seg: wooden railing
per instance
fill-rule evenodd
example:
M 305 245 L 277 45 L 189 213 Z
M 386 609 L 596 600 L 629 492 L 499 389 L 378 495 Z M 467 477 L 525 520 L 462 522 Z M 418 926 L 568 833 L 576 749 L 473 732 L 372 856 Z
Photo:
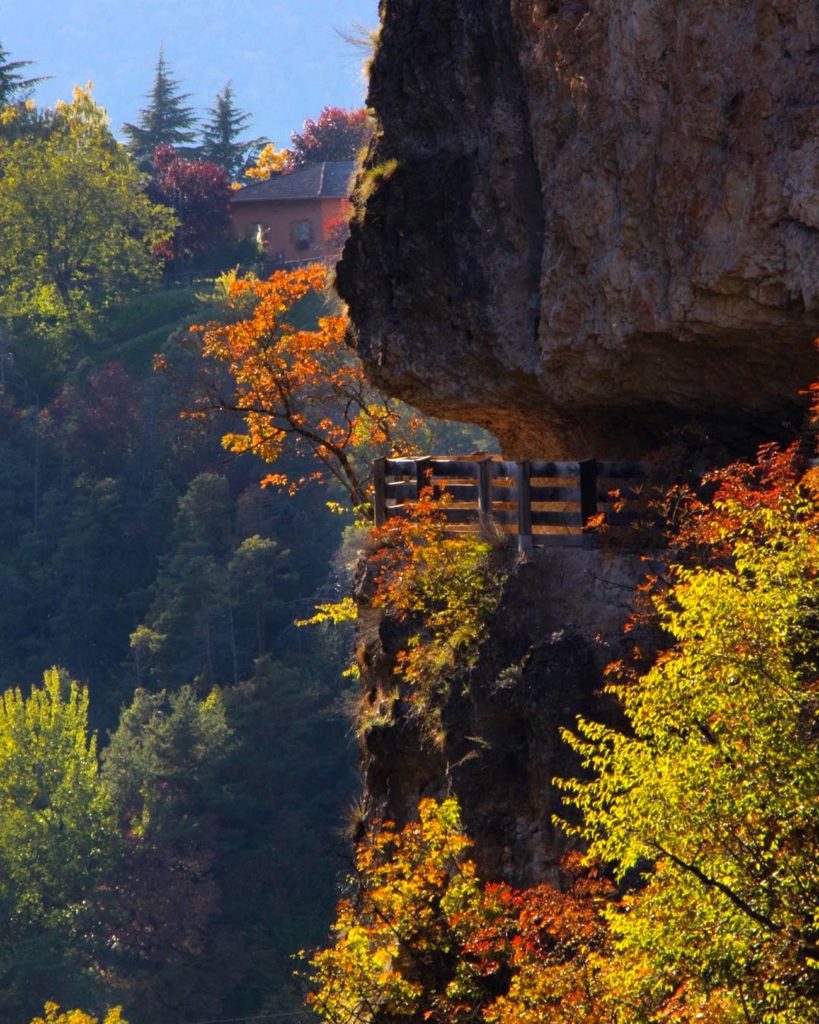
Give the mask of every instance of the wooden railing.
M 637 494 L 646 471 L 639 463 L 588 459 L 576 461 L 510 460 L 494 457 L 481 459 L 432 456 L 413 459 L 381 458 L 374 463 L 374 516 L 376 525 L 383 525 L 390 517 L 403 515 L 425 487 L 432 487 L 434 496 L 448 495 L 440 507 L 452 532 L 478 532 L 483 522 L 516 536 L 521 549 L 536 546 L 594 546 L 594 538 L 584 531 L 592 518 L 602 513 L 610 526 L 625 526 L 632 517 L 627 508 L 615 510 L 611 495 L 616 490 L 626 502 Z

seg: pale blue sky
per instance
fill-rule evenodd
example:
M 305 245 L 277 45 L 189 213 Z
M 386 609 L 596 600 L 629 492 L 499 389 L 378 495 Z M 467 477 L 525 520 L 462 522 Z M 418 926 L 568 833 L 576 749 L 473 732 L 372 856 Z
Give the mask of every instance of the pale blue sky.
M 54 76 L 39 87 L 34 97 L 45 106 L 70 96 L 72 85 L 93 81 L 96 100 L 107 108 L 117 134 L 123 121 L 134 121 L 151 84 L 160 44 L 183 92 L 192 93 L 189 103 L 199 110 L 212 105 L 214 95 L 231 79 L 239 106 L 253 114 L 252 134 L 269 136 L 279 146 L 288 144 L 291 132 L 327 105 L 355 107 L 363 103 L 365 88 L 361 72 L 363 53 L 338 36 L 360 25 L 370 29 L 377 25 L 377 0 L 0 0 L 0 41 L 13 58 L 37 61 L 31 73 Z

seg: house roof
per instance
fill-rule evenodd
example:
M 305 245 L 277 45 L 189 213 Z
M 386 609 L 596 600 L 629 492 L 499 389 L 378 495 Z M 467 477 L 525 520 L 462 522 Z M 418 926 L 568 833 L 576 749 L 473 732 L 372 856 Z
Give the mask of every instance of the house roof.
M 247 201 L 296 200 L 318 198 L 335 198 L 348 197 L 355 168 L 355 161 L 327 161 L 310 165 L 288 174 L 279 175 L 264 181 L 248 185 L 232 194 L 231 203 Z

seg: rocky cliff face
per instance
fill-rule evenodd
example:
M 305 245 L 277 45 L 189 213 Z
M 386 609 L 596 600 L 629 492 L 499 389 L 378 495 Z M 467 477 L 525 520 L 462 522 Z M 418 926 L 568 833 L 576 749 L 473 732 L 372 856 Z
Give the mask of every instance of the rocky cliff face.
M 360 182 L 358 216 L 339 271 L 339 289 L 350 305 L 361 355 L 375 381 L 428 412 L 476 422 L 494 431 L 509 454 L 637 454 L 690 418 L 727 433 L 750 427 L 769 437 L 792 411 L 793 395 L 816 373 L 812 340 L 819 332 L 819 7 L 814 0 L 419 0 L 381 0 L 382 32 L 372 71 L 370 100 L 381 124 Z
M 358 719 L 364 780 L 364 820 L 389 819 L 401 825 L 416 817 L 420 798 L 457 796 L 468 833 L 476 841 L 473 853 L 484 877 L 528 885 L 556 878 L 555 866 L 566 844 L 551 822 L 561 805 L 552 778 L 575 775 L 578 766 L 559 729 L 573 726 L 578 714 L 603 720 L 614 712 L 600 697 L 605 664 L 624 653 L 621 628 L 630 608 L 633 589 L 647 565 L 635 555 L 608 556 L 598 551 L 548 549 L 512 570 L 475 668 L 458 673 L 421 705 L 412 690 L 393 672 L 396 654 L 407 640 L 399 624 L 368 604 L 370 580 L 363 562 L 355 594 L 359 603 L 358 650 L 362 690 Z

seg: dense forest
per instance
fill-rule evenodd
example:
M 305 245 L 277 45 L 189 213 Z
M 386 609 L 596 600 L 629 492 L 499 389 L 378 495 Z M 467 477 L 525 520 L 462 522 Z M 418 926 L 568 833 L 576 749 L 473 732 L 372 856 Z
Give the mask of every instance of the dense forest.
M 235 266 L 252 275 L 258 254 L 249 243 L 232 243 L 227 230 L 229 185 L 247 169 L 263 177 L 272 146 L 242 137 L 248 118 L 225 87 L 201 130 L 161 55 L 141 120 L 127 127 L 128 148 L 116 142 L 103 112 L 86 89 L 53 111 L 36 107 L 28 65 L 0 49 L 0 338 L 0 575 L 1 797 L 0 894 L 7 923 L 0 945 L 0 1020 L 19 1022 L 42 1010 L 44 1000 L 94 1009 L 119 1003 L 131 1022 L 282 1011 L 302 1005 L 290 955 L 325 936 L 344 853 L 341 835 L 353 792 L 354 762 L 341 700 L 342 638 L 294 626 L 318 601 L 335 599 L 350 569 L 354 541 L 343 546 L 346 519 L 326 505 L 344 499 L 339 487 L 319 485 L 293 494 L 259 486 L 270 467 L 256 453 L 229 454 L 220 442 L 229 425 L 206 415 L 185 418 L 202 396 L 190 326 L 238 316 L 227 295 Z M 307 124 L 277 165 L 352 155 L 366 129 L 361 115 L 331 109 Z M 306 330 L 335 307 L 328 295 L 313 291 L 293 311 L 292 322 Z M 295 480 L 304 474 L 299 454 L 285 445 L 276 469 Z M 152 368 L 160 352 L 166 373 Z
M 2 900 L 7 921 L 0 956 L 0 1018 L 26 1020 L 50 997 L 65 1005 L 125 1005 L 129 1020 L 194 1019 L 228 1006 L 234 1014 L 294 1006 L 289 953 L 322 936 L 340 862 L 338 831 L 351 788 L 352 760 L 337 709 L 338 659 L 332 646 L 291 626 L 338 577 L 329 567 L 341 537 L 341 521 L 326 509 L 327 494 L 307 493 L 291 499 L 260 489 L 261 460 L 226 456 L 214 424 L 179 419 L 186 397 L 151 366 L 154 352 L 176 350 L 189 322 L 211 318 L 211 286 L 163 288 L 162 274 L 204 263 L 213 272 L 255 254 L 232 250 L 226 231 L 228 185 L 252 145 L 237 138 L 247 119 L 223 93 L 203 134 L 202 154 L 170 155 L 151 174 L 137 170 L 139 159 L 161 147 L 193 141 L 192 122 L 162 61 L 133 151 L 116 143 L 100 109 L 85 91 L 54 112 L 34 106 L 25 67 L 4 54 L 0 71 L 4 114 L 0 152 L 3 323 L 0 467 L 2 688 Z M 167 200 L 182 178 L 187 207 Z

